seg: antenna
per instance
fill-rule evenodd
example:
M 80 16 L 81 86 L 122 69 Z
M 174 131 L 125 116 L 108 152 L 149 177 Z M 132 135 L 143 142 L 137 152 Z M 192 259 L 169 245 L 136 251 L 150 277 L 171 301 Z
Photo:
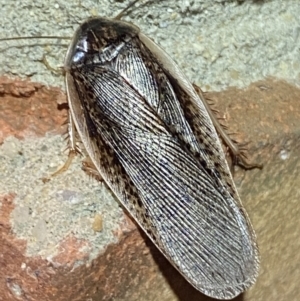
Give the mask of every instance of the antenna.
M 0 41 L 9 41 L 14 40 L 39 39 L 59 39 L 70 40 L 71 38 L 72 37 L 58 36 L 21 36 L 19 37 L 14 37 L 4 38 L 0 38 Z M 136 4 L 136 3 L 141 0 L 134 0 L 113 19 L 119 20 L 125 15 L 128 10 Z

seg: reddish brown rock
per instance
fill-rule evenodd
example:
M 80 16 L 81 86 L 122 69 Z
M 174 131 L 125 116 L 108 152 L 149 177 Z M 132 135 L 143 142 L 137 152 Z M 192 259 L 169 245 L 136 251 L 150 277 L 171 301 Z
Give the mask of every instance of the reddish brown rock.
M 42 85 L 37 83 L 33 83 L 28 80 L 13 81 L 5 77 L 0 77 L 0 95 L 1 99 L 0 106 L 0 145 L 7 136 L 12 135 L 18 138 L 23 138 L 30 135 L 43 136 L 48 132 L 58 133 L 62 133 L 65 128 L 63 125 L 65 123 L 67 114 L 66 107 L 66 97 L 63 92 L 56 88 L 49 89 Z

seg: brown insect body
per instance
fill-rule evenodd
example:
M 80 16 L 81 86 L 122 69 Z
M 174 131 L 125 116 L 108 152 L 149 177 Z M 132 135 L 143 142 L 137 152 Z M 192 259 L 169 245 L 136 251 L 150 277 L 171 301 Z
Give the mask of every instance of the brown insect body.
M 158 46 L 135 26 L 125 22 L 103 18 L 92 18 L 83 23 L 76 32 L 70 45 L 65 59 L 66 85 L 71 115 L 70 129 L 71 149 L 76 150 L 75 128 L 78 133 L 88 154 L 102 177 L 120 201 L 161 251 L 189 282 L 200 291 L 207 295 L 221 299 L 230 299 L 241 293 L 255 282 L 258 272 L 259 261 L 255 235 L 247 215 L 243 208 L 231 176 L 217 133 L 202 100 L 193 87 L 170 57 Z

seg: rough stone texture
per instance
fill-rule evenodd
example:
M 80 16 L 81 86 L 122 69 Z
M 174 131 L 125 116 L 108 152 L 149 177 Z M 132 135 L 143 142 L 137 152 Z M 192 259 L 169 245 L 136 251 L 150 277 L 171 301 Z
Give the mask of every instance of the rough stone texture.
M 11 135 L 20 138 L 31 135 L 36 136 L 45 135 L 46 132 L 57 133 L 63 133 L 64 129 L 63 124 L 66 120 L 67 113 L 66 108 L 66 96 L 58 89 L 54 88 L 50 90 L 46 88 L 41 84 L 33 83 L 28 80 L 14 82 L 3 76 L 0 79 L 0 94 L 1 98 L 0 107 L 0 143 L 3 143 L 4 138 Z M 55 110 L 60 103 L 61 105 L 61 110 Z M 56 111 L 56 115 L 52 113 Z
M 244 87 L 268 76 L 280 78 L 299 85 L 300 81 L 299 22 L 300 8 L 299 1 L 258 0 L 162 0 L 143 1 L 140 0 L 125 18 L 140 27 L 143 32 L 159 44 L 179 65 L 188 78 L 207 90 L 222 90 L 230 86 Z M 132 1 L 130 0 L 94 0 L 76 1 L 54 0 L 18 0 L 12 1 L 0 0 L 1 12 L 0 37 L 27 36 L 45 36 L 50 35 L 72 37 L 77 26 L 91 16 L 114 17 Z M 69 40 L 25 40 L 0 42 L 1 53 L 0 60 L 0 74 L 31 77 L 34 81 L 52 86 L 63 87 L 63 79 L 48 70 L 40 61 L 45 54 L 53 67 L 62 65 Z
M 245 90 L 231 88 L 226 91 L 215 93 L 209 93 L 208 97 L 214 99 L 220 115 L 229 127 L 229 131 L 238 133 L 232 136 L 239 141 L 248 142 L 249 159 L 265 164 L 263 170 L 245 171 L 239 168 L 235 168 L 235 179 L 243 202 L 250 216 L 257 234 L 261 255 L 261 268 L 257 283 L 246 293 L 236 299 L 245 301 L 286 300 L 298 300 L 300 296 L 299 242 L 300 228 L 299 182 L 300 110 L 299 104 L 300 90 L 282 81 L 267 80 L 253 84 Z M 211 300 L 194 290 L 166 260 L 138 228 L 127 218 L 120 222 L 121 226 L 115 234 L 119 243 L 110 245 L 91 262 L 84 248 L 89 242 L 68 236 L 60 243 L 59 250 L 50 261 L 40 256 L 28 256 L 26 252 L 27 241 L 16 236 L 12 229 L 15 192 L 11 191 L 2 191 L 0 201 L 0 301 L 76 300 L 80 301 L 121 300 L 137 301 L 142 300 L 182 301 Z M 64 100 L 65 96 L 56 89 L 47 89 L 40 85 L 28 82 L 11 81 L 1 77 L 1 113 L 5 110 L 5 114 L 0 115 L 1 133 L 2 140 L 11 135 L 26 139 L 27 135 L 43 135 L 51 129 L 52 133 L 61 132 L 66 113 L 65 109 L 58 110 L 57 100 L 53 101 L 53 95 L 59 95 L 59 99 Z M 33 113 L 39 103 L 43 118 Z M 30 112 L 23 115 L 19 112 Z

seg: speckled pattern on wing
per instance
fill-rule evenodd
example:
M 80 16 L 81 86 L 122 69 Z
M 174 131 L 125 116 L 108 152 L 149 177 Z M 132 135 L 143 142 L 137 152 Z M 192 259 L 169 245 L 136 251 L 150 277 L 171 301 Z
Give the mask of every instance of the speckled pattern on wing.
M 121 202 L 163 253 L 191 284 L 203 293 L 216 298 L 230 299 L 247 289 L 256 279 L 258 267 L 258 258 L 255 236 L 247 216 L 243 211 L 225 161 L 224 154 L 220 152 L 219 144 L 214 140 L 217 135 L 208 118 L 189 99 L 188 94 L 177 84 L 180 80 L 172 76 L 139 39 L 137 35 L 138 29 L 124 22 L 110 20 L 102 18 L 94 18 L 84 23 L 77 32 L 70 47 L 66 60 L 67 80 L 69 84 L 69 100 L 73 118 L 78 132 L 91 158 L 101 175 Z

